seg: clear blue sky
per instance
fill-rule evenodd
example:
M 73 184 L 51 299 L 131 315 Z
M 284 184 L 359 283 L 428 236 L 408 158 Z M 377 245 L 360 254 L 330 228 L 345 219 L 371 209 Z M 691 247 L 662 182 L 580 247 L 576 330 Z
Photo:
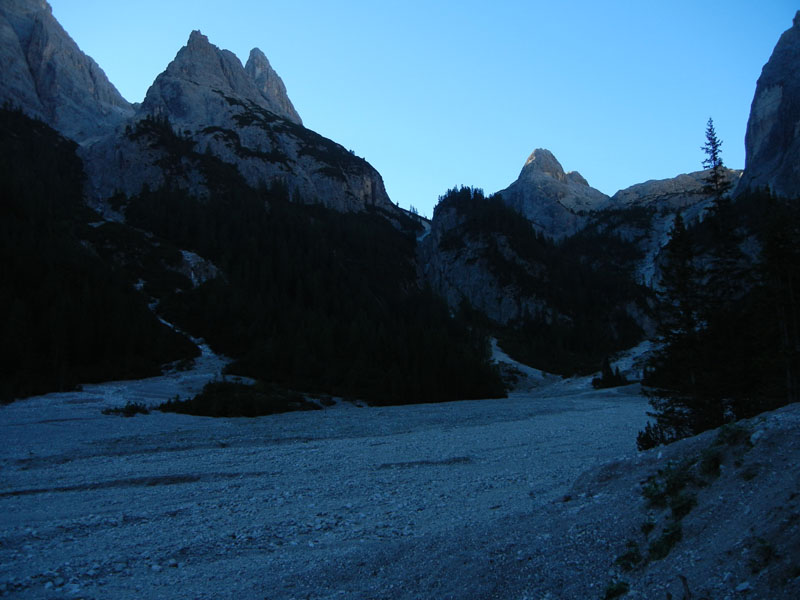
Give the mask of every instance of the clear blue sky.
M 704 128 L 709 115 L 714 118 L 726 166 L 744 167 L 744 133 L 756 82 L 781 33 L 790 27 L 798 6 L 787 0 L 670 1 L 631 0 L 519 1 L 317 0 L 139 0 L 127 3 L 104 0 L 49 0 L 55 16 L 84 51 L 95 59 L 128 101 L 141 102 L 152 80 L 166 67 L 194 29 L 200 29 L 215 44 L 246 60 L 252 46 L 261 48 L 285 82 L 289 96 L 307 126 L 363 156 L 381 172 L 392 200 L 429 216 L 438 197 L 453 185 L 472 185 L 493 193 L 514 181 L 531 150 L 540 147 L 551 149 L 566 170 L 579 170 L 593 186 L 608 194 L 644 180 L 665 178 L 701 169 Z

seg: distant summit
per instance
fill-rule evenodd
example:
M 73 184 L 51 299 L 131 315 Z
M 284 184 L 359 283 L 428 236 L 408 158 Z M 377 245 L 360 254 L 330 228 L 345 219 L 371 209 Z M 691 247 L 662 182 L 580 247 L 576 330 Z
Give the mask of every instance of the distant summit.
M 604 208 L 608 202 L 608 196 L 589 186 L 588 182 L 577 172 L 566 172 L 550 150 L 536 149 L 527 159 L 517 180 L 500 192 L 504 202 L 526 217 L 536 230 L 556 239 L 574 234 L 584 225 L 586 213 Z

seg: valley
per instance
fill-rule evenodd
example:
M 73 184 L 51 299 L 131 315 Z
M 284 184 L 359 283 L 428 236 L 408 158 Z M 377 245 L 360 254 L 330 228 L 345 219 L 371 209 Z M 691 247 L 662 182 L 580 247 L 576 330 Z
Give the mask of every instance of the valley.
M 0 592 L 18 598 L 162 598 L 270 598 L 395 597 L 523 597 L 524 583 L 504 564 L 534 550 L 540 513 L 566 494 L 582 471 L 635 451 L 635 433 L 645 424 L 646 401 L 635 386 L 613 391 L 594 392 L 586 379 L 531 381 L 537 386 L 504 399 L 369 409 L 344 402 L 325 410 L 250 419 L 213 419 L 155 412 L 130 418 L 101 414 L 101 409 L 131 401 L 153 404 L 175 393 L 188 394 L 219 365 L 212 361 L 191 372 L 138 382 L 89 385 L 81 392 L 36 397 L 3 408 L 0 434 L 6 442 L 0 457 L 0 566 Z M 522 531 L 533 537 L 523 544 Z
M 800 598 L 800 301 L 800 11 L 780 38 L 757 83 L 747 129 L 745 170 L 726 168 L 712 117 L 706 123 L 703 170 L 636 184 L 608 197 L 542 147 L 532 151 L 515 180 L 495 194 L 463 182 L 441 193 L 430 220 L 390 200 L 381 175 L 367 160 L 306 126 L 264 53 L 253 47 L 246 63 L 196 30 L 155 78 L 142 103 L 129 103 L 60 25 L 46 0 L 4 0 L 0 5 L 0 315 L 0 597 L 31 599 L 413 599 L 700 598 L 718 600 Z

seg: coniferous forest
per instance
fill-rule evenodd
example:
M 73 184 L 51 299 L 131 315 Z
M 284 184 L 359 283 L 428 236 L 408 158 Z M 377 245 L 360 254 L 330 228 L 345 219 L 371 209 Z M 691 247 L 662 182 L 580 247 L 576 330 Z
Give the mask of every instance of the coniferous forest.
M 81 239 L 92 230 L 87 224 L 98 219 L 83 202 L 83 167 L 75 152 L 76 146 L 39 121 L 32 120 L 16 110 L 0 109 L 0 263 L 2 267 L 0 286 L 0 402 L 21 396 L 70 389 L 80 383 L 156 375 L 165 363 L 197 355 L 197 348 L 188 340 L 162 325 L 148 308 L 146 300 L 116 267 L 104 260 Z
M 722 175 L 721 141 L 716 134 L 712 118 L 706 126 L 705 192 L 714 200 L 701 221 L 687 226 L 680 214 L 676 215 L 665 252 L 657 307 L 658 325 L 657 351 L 651 355 L 643 383 L 653 408 L 653 419 L 637 437 L 641 450 L 666 443 L 797 401 L 800 363 L 800 215 L 796 201 L 775 198 L 766 190 L 748 191 L 732 201 L 728 195 L 730 184 Z
M 762 192 L 746 194 L 731 203 L 720 189 L 713 207 L 700 222 L 685 223 L 679 214 L 661 260 L 662 283 L 656 298 L 632 279 L 632 266 L 641 256 L 633 243 L 589 229 L 557 243 L 539 234 L 499 199 L 469 188 L 450 190 L 436 209 L 457 206 L 462 220 L 440 243 L 455 248 L 469 240 L 480 240 L 495 276 L 554 308 L 499 327 L 465 305 L 456 313 L 419 281 L 415 264 L 417 220 L 372 209 L 356 214 L 331 211 L 280 186 L 249 188 L 233 167 L 195 149 L 191 140 L 175 134 L 167 121 L 149 120 L 130 135 L 150 136 L 177 166 L 191 162 L 203 173 L 209 193 L 196 197 L 177 187 L 145 188 L 137 197 L 114 199 L 126 222 L 105 222 L 83 202 L 84 172 L 74 144 L 17 110 L 0 110 L 0 257 L 4 275 L 0 284 L 2 400 L 75 387 L 79 383 L 158 374 L 165 365 L 197 356 L 196 345 L 158 320 L 156 313 L 187 333 L 205 338 L 214 350 L 232 357 L 229 372 L 259 379 L 267 389 L 357 397 L 375 403 L 423 402 L 501 396 L 505 390 L 489 355 L 488 333 L 498 337 L 506 350 L 525 362 L 564 375 L 609 370 L 607 356 L 641 341 L 644 332 L 625 306 L 651 307 L 658 326 L 657 349 L 647 367 L 644 384 L 652 403 L 654 422 L 639 435 L 640 448 L 671 441 L 799 399 L 800 214 L 796 206 Z M 217 267 L 219 274 L 195 286 L 182 269 L 182 250 L 194 251 Z M 541 278 L 507 258 L 497 245 L 500 239 L 529 264 L 540 265 Z
M 664 257 L 662 289 L 659 295 L 658 348 L 649 362 L 643 383 L 653 405 L 654 422 L 638 435 L 640 449 L 669 442 L 797 401 L 800 363 L 800 212 L 794 202 L 772 198 L 767 191 L 742 194 L 735 203 L 719 203 L 702 222 L 688 225 L 678 215 Z
M 489 344 L 484 331 L 451 315 L 442 301 L 417 283 L 414 261 L 415 223 L 412 219 L 397 228 L 380 213 L 344 214 L 302 202 L 280 186 L 255 190 L 247 186 L 233 168 L 212 157 L 193 152 L 191 143 L 174 134 L 167 123 L 146 124 L 175 159 L 197 160 L 210 186 L 209 196 L 201 199 L 168 187 L 117 200 L 126 215 L 126 223 L 90 223 L 100 220 L 82 204 L 82 168 L 72 145 L 41 124 L 13 111 L 3 112 L 4 175 L 2 253 L 12 277 L 4 279 L 1 308 L 9 315 L 3 337 L 16 342 L 5 346 L 6 398 L 68 388 L 80 382 L 157 374 L 161 364 L 192 356 L 197 349 L 186 339 L 163 326 L 147 308 L 148 302 L 158 302 L 158 312 L 190 334 L 204 337 L 214 349 L 235 359 L 229 371 L 293 390 L 358 397 L 376 403 L 399 403 L 494 397 L 505 394 L 499 375 L 489 362 Z M 221 275 L 196 287 L 179 272 L 180 250 L 192 250 L 214 263 Z
M 535 231 L 524 217 L 503 202 L 499 194 L 488 197 L 479 189 L 463 187 L 449 190 L 441 199 L 435 210 L 457 209 L 460 225 L 447 232 L 439 244 L 443 249 L 459 249 L 469 240 L 482 246 L 491 271 L 501 285 L 510 286 L 520 295 L 538 298 L 547 308 L 504 325 L 495 324 L 490 327 L 506 351 L 519 360 L 550 372 L 566 376 L 595 373 L 609 354 L 634 346 L 643 339 L 644 333 L 634 317 L 624 308 L 626 304 L 645 306 L 650 292 L 633 280 L 633 268 L 641 254 L 634 244 L 611 235 L 604 235 L 587 230 L 557 242 Z M 506 243 L 513 251 L 516 258 L 511 260 L 499 247 Z

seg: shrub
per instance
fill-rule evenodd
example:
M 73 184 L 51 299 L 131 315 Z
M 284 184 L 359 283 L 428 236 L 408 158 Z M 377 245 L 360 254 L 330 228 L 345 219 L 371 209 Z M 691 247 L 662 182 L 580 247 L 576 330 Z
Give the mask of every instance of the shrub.
M 720 469 L 722 463 L 723 455 L 721 450 L 717 445 L 712 445 L 711 447 L 704 450 L 701 454 L 699 465 L 699 469 L 702 475 L 713 478 L 719 477 Z
M 648 550 L 648 555 L 651 560 L 659 560 L 666 557 L 677 542 L 682 539 L 682 528 L 680 522 L 674 522 L 667 525 L 660 536 L 649 545 Z
M 628 583 L 623 581 L 615 581 L 608 584 L 605 591 L 604 600 L 612 600 L 619 597 L 624 595 L 628 592 L 630 588 Z
M 147 415 L 151 411 L 143 404 L 129 401 L 122 407 L 106 408 L 102 410 L 102 414 L 110 415 L 114 414 L 126 417 L 133 417 L 137 414 Z
M 625 571 L 631 571 L 643 561 L 643 559 L 637 543 L 633 540 L 629 540 L 626 545 L 626 552 L 619 556 L 614 562 L 621 567 Z
M 300 395 L 277 386 L 258 382 L 253 385 L 235 382 L 221 381 L 213 381 L 206 384 L 201 393 L 193 398 L 185 400 L 174 399 L 164 403 L 157 407 L 159 411 L 214 417 L 254 417 L 299 410 L 314 410 L 320 407 L 307 401 Z
M 643 522 L 640 528 L 642 533 L 646 538 L 652 532 L 655 527 L 655 522 L 651 519 L 646 520 L 648 521 Z
M 596 389 L 601 389 L 617 387 L 625 385 L 629 383 L 627 379 L 621 373 L 618 366 L 614 371 L 610 364 L 608 357 L 606 357 L 603 362 L 601 370 L 601 376 L 592 379 L 592 386 Z
M 693 493 L 683 492 L 672 497 L 670 501 L 670 506 L 673 518 L 677 521 L 681 520 L 684 517 L 697 505 L 697 498 Z

